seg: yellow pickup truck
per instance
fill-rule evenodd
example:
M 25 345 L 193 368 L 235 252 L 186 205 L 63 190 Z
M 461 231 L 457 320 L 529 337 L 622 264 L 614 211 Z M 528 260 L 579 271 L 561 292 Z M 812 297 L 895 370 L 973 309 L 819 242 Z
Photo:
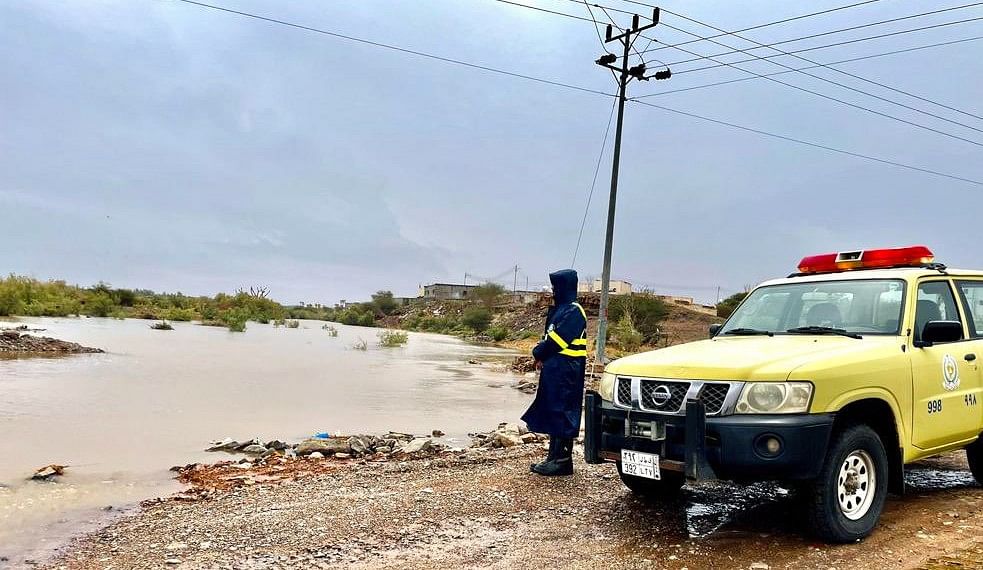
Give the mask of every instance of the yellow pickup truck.
M 778 480 L 804 492 L 811 525 L 822 539 L 834 542 L 855 541 L 873 532 L 888 492 L 904 493 L 904 465 L 939 453 L 965 448 L 973 475 L 983 483 L 983 415 L 979 358 L 983 356 L 983 271 L 955 270 L 935 262 L 933 253 L 925 246 L 808 255 L 790 277 L 765 282 L 750 292 L 725 323 L 711 327 L 709 339 L 617 359 L 606 367 L 597 392 L 588 392 L 585 402 L 585 457 L 589 463 L 616 462 L 623 483 L 635 493 L 656 497 L 677 491 L 684 483 L 718 478 L 739 481 Z

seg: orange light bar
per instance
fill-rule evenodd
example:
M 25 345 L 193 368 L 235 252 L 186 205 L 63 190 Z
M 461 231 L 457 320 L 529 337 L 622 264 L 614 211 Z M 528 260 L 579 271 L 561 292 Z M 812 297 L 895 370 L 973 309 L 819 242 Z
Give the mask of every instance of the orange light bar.
M 934 253 L 925 246 L 919 245 L 915 246 L 896 248 L 850 251 L 807 256 L 802 259 L 798 266 L 799 272 L 804 274 L 825 273 L 857 269 L 864 269 L 898 267 L 916 267 L 934 262 Z

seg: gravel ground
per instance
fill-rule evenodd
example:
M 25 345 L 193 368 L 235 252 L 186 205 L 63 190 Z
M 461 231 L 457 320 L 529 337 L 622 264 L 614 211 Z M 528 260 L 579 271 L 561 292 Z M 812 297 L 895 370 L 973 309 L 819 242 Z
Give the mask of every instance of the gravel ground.
M 983 557 L 983 490 L 972 481 L 959 454 L 917 466 L 909 477 L 912 493 L 889 499 L 881 524 L 873 536 L 858 545 L 828 546 L 815 542 L 803 527 L 797 498 L 774 485 L 718 485 L 685 490 L 679 499 L 657 504 L 642 503 L 623 488 L 612 465 L 589 466 L 578 462 L 575 476 L 553 480 L 530 475 L 527 465 L 543 452 L 537 444 L 503 450 L 462 452 L 434 459 L 381 463 L 355 463 L 304 472 L 299 480 L 240 479 L 244 484 L 194 500 L 170 500 L 145 506 L 139 513 L 75 543 L 46 567 L 80 569 L 143 568 L 473 568 L 750 568 L 842 568 L 859 569 L 980 567 Z

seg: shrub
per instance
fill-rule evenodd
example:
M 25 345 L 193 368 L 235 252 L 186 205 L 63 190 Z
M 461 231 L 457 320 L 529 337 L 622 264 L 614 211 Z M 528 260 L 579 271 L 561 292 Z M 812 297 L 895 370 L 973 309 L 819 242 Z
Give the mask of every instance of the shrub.
M 371 303 L 374 309 L 384 315 L 388 315 L 395 311 L 397 304 L 391 291 L 380 291 L 372 295 L 372 299 Z
M 748 294 L 748 292 L 741 292 L 730 296 L 716 304 L 716 313 L 718 317 L 724 318 L 728 318 Z
M 497 283 L 489 282 L 478 286 L 473 290 L 472 295 L 482 303 L 485 307 L 490 309 L 498 303 L 505 292 L 505 288 Z
M 244 332 L 246 328 L 246 323 L 249 316 L 247 310 L 241 308 L 229 310 L 222 315 L 222 321 L 227 326 L 229 331 L 234 332 Z
M 300 324 L 301 323 L 297 320 L 287 320 L 284 325 L 288 328 L 295 329 L 299 328 Z
M 326 324 L 322 326 L 323 330 L 327 331 L 329 336 L 332 337 L 337 337 L 338 335 L 338 331 L 335 327 L 331 325 Z
M 622 316 L 618 321 L 615 326 L 611 328 L 610 332 L 616 341 L 619 347 L 628 352 L 633 352 L 639 349 L 643 340 L 643 335 L 635 327 L 631 314 L 625 311 Z
M 493 341 L 498 342 L 505 340 L 509 336 L 509 332 L 505 327 L 498 326 L 487 329 L 486 333 Z
M 352 348 L 356 350 L 366 351 L 367 349 L 367 342 L 363 339 L 359 338 L 353 345 Z
M 487 308 L 481 307 L 471 307 L 466 310 L 461 320 L 463 324 L 478 333 L 484 332 L 489 326 L 492 320 L 492 314 Z
M 664 302 L 656 297 L 644 295 L 632 295 L 630 296 L 615 296 L 611 298 L 608 313 L 609 322 L 620 323 L 625 314 L 629 314 L 631 323 L 634 330 L 642 335 L 642 343 L 649 343 L 657 341 L 660 333 L 660 324 L 668 313 L 668 308 Z
M 195 310 L 188 308 L 183 309 L 179 308 L 172 308 L 164 311 L 164 319 L 174 321 L 181 321 L 185 322 L 194 320 L 196 317 Z
M 378 333 L 380 347 L 398 347 L 407 343 L 408 339 L 408 335 L 406 332 L 393 330 L 385 330 Z
M 149 327 L 154 330 L 173 330 L 173 326 L 165 320 L 161 321 L 153 324 Z

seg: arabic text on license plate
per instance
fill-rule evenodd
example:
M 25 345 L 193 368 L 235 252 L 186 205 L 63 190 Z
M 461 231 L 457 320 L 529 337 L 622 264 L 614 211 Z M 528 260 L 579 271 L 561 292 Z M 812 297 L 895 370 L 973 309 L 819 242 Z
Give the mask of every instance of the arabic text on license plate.
M 634 476 L 657 480 L 661 480 L 658 455 L 627 450 L 622 449 L 622 469 L 623 473 Z

